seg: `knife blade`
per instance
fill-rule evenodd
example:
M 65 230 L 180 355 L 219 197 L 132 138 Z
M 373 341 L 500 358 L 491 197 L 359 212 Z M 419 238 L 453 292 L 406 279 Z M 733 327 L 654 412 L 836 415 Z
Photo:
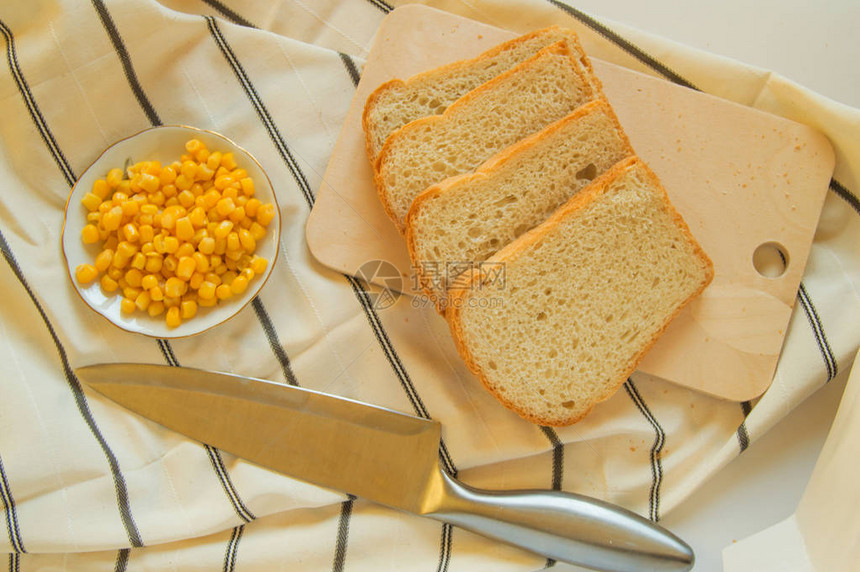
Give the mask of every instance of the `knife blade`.
M 121 405 L 168 428 L 278 472 L 331 489 L 342 491 L 389 507 L 446 522 L 553 559 L 599 570 L 690 570 L 695 559 L 691 547 L 670 532 L 635 513 L 600 500 L 561 491 L 540 490 L 488 491 L 471 487 L 455 479 L 439 468 L 440 423 L 316 391 L 254 378 L 188 368 L 145 364 L 98 364 L 75 369 L 76 376 L 92 388 Z

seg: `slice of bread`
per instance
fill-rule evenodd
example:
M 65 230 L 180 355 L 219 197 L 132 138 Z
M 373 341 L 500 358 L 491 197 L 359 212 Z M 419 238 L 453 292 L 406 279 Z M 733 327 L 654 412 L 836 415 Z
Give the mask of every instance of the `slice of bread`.
M 574 31 L 554 26 L 533 32 L 499 45 L 472 59 L 460 61 L 424 72 L 405 80 L 395 79 L 380 86 L 368 97 L 362 119 L 368 156 L 373 165 L 388 135 L 408 123 L 422 117 L 440 114 L 455 101 L 473 89 L 532 57 L 540 50 L 557 42 L 566 41 L 597 92 L 601 91 L 600 84 L 591 70 L 591 65 Z
M 452 289 L 446 314 L 456 343 L 468 366 L 500 401 L 526 419 L 543 425 L 562 426 L 580 421 L 596 403 L 608 398 L 621 386 L 678 312 L 712 280 L 714 267 L 670 202 L 656 175 L 636 156 L 623 160 L 565 204 L 544 223 L 513 242 L 470 273 L 462 288 Z
M 406 220 L 406 239 L 413 265 L 423 290 L 443 312 L 447 302 L 447 288 L 460 272 L 486 259 L 506 245 L 547 219 L 553 212 L 594 179 L 634 152 L 611 107 L 603 98 L 581 107 L 563 119 L 501 152 L 481 166 L 476 172 L 447 179 L 420 194 L 413 203 Z
M 594 91 L 566 44 L 562 42 L 543 49 L 534 57 L 471 91 L 451 105 L 443 114 L 422 118 L 411 122 L 398 130 L 387 139 L 377 160 L 375 182 L 384 208 L 401 233 L 405 232 L 404 220 L 415 197 L 430 186 L 452 176 L 472 171 L 489 158 L 506 147 L 564 117 L 581 105 L 594 99 Z

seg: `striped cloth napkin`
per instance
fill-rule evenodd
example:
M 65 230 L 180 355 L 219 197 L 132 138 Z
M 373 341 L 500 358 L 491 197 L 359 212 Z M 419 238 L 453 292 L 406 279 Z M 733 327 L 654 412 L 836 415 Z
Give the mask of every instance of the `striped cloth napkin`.
M 6 54 L 0 73 L 0 283 L 0 488 L 5 526 L 0 541 L 11 570 L 273 570 L 536 570 L 553 563 L 459 530 L 286 478 L 172 433 L 127 412 L 81 386 L 72 369 L 97 362 L 137 361 L 217 369 L 320 389 L 441 421 L 444 428 L 443 466 L 470 484 L 491 488 L 533 487 L 563 489 L 607 499 L 658 520 L 806 397 L 847 368 L 860 343 L 860 112 L 819 96 L 770 73 L 678 46 L 624 27 L 601 24 L 564 2 L 552 0 L 431 0 L 431 6 L 519 32 L 557 24 L 576 29 L 592 56 L 815 126 L 831 138 L 838 160 L 774 383 L 760 400 L 738 404 L 706 396 L 637 374 L 615 396 L 574 427 L 553 430 L 528 424 L 498 405 L 463 368 L 442 321 L 402 300 L 387 310 L 374 310 L 358 281 L 323 268 L 307 251 L 304 227 L 377 27 L 398 2 L 390 0 L 257 0 L 42 0 L 2 3 L 0 23 Z M 236 318 L 198 337 L 159 342 L 121 331 L 84 306 L 69 284 L 59 243 L 65 201 L 76 179 L 109 143 L 151 126 L 174 123 L 215 130 L 239 142 L 260 160 L 274 182 L 284 224 L 279 258 L 264 292 Z

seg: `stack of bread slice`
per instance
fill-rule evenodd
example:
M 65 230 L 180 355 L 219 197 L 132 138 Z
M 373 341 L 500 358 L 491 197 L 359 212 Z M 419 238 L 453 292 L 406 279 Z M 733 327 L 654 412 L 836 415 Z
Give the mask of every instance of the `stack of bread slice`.
M 709 284 L 714 268 L 671 203 L 657 176 L 636 156 L 574 32 L 550 27 L 507 42 L 477 57 L 382 85 L 366 102 L 363 124 L 379 197 L 390 218 L 404 236 L 422 288 L 449 323 L 456 344 L 467 365 L 501 402 L 531 422 L 558 427 L 581 420 L 596 403 L 613 395 L 681 309 Z

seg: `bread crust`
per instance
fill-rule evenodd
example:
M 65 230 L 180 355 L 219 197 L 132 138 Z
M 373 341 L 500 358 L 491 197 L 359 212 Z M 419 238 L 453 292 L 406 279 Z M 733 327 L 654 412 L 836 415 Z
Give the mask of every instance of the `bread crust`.
M 405 80 L 397 79 L 391 80 L 379 86 L 368 96 L 363 110 L 361 123 L 365 136 L 365 147 L 371 166 L 375 168 L 376 159 L 378 155 L 375 151 L 374 138 L 377 128 L 371 117 L 375 107 L 386 92 L 396 89 L 410 88 L 419 83 L 433 80 L 443 75 L 455 73 L 457 70 L 475 65 L 481 61 L 495 57 L 501 53 L 531 40 L 536 37 L 546 35 L 564 35 L 568 37 L 567 42 L 572 51 L 581 64 L 587 71 L 594 89 L 602 94 L 602 85 L 599 80 L 594 74 L 590 60 L 582 47 L 577 35 L 573 30 L 556 26 L 551 26 L 542 29 L 536 30 L 495 46 L 473 58 L 454 62 L 414 75 Z
M 405 224 L 397 216 L 390 198 L 389 190 L 384 180 L 385 173 L 384 168 L 392 147 L 398 139 L 412 131 L 418 130 L 427 125 L 448 120 L 451 115 L 458 113 L 461 108 L 468 105 L 473 100 L 480 97 L 484 93 L 491 90 L 511 76 L 548 54 L 554 54 L 565 55 L 573 60 L 572 52 L 565 41 L 561 41 L 540 50 L 537 54 L 464 95 L 453 103 L 440 115 L 428 116 L 412 121 L 397 130 L 389 136 L 379 154 L 374 165 L 374 181 L 377 192 L 384 209 L 401 234 L 405 234 Z M 574 73 L 583 81 L 583 88 L 588 96 L 593 100 L 594 94 L 589 79 L 578 65 L 572 65 Z
M 566 417 L 560 416 L 553 418 L 536 416 L 522 409 L 518 404 L 507 399 L 494 388 L 483 370 L 476 362 L 467 342 L 462 323 L 461 311 L 475 284 L 484 278 L 478 269 L 473 269 L 465 279 L 464 283 L 466 287 L 448 292 L 454 299 L 447 309 L 445 315 L 456 346 L 467 366 L 481 381 L 485 388 L 503 404 L 527 420 L 538 424 L 552 426 L 566 426 L 576 423 L 586 416 L 595 405 L 611 397 L 633 373 L 641 360 L 654 345 L 678 314 L 711 283 L 714 275 L 713 263 L 695 239 L 684 220 L 669 200 L 667 193 L 654 172 L 637 155 L 621 161 L 569 200 L 544 222 L 505 247 L 487 260 L 491 262 L 502 262 L 514 260 L 545 236 L 568 215 L 584 208 L 594 199 L 607 191 L 610 184 L 621 172 L 634 167 L 641 168 L 661 195 L 672 218 L 705 268 L 706 276 L 699 288 L 684 300 L 664 322 L 663 326 L 632 357 L 623 369 L 623 373 L 600 395 L 595 398 L 588 409 L 583 413 Z
M 422 208 L 431 201 L 450 192 L 464 184 L 490 177 L 507 163 L 525 151 L 539 145 L 569 124 L 593 113 L 603 113 L 610 118 L 630 156 L 635 154 L 633 148 L 609 102 L 602 96 L 577 108 L 567 116 L 551 124 L 543 129 L 504 149 L 486 161 L 473 173 L 468 173 L 449 178 L 428 188 L 416 197 L 404 221 L 404 235 L 412 265 L 416 270 L 417 277 L 422 290 L 430 299 L 437 298 L 435 302 L 437 312 L 444 315 L 445 300 L 439 299 L 432 287 L 432 280 L 423 269 L 417 257 L 413 222 L 419 215 Z

